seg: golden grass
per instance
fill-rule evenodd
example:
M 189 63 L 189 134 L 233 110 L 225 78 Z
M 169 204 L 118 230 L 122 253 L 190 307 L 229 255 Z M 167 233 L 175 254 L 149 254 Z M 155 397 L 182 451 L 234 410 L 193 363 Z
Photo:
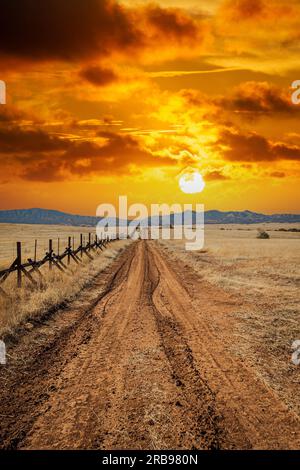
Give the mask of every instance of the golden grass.
M 82 233 L 87 241 L 89 232 L 95 234 L 95 227 L 74 227 L 55 225 L 4 224 L 0 224 L 0 269 L 4 269 L 13 261 L 16 256 L 16 242 L 21 240 L 24 262 L 29 257 L 34 258 L 35 238 L 38 242 L 37 247 L 37 255 L 38 259 L 42 258 L 48 249 L 49 238 L 53 240 L 53 249 L 57 254 L 58 242 L 59 238 L 60 253 L 66 248 L 69 236 L 74 237 L 74 241 L 76 248 L 80 243 L 80 234 Z
M 181 258 L 189 263 L 209 280 L 215 282 L 221 286 L 237 290 L 243 287 L 250 289 L 253 295 L 253 290 L 272 286 L 268 283 L 272 277 L 278 283 L 280 277 L 285 286 L 291 286 L 300 273 L 300 233 L 274 231 L 278 228 L 288 228 L 287 224 L 277 226 L 270 224 L 266 229 L 271 238 L 267 240 L 257 239 L 257 229 L 261 226 L 230 226 L 206 226 L 205 231 L 205 242 L 203 250 L 199 252 L 187 252 L 183 241 L 172 240 L 161 243 L 180 254 Z
M 0 334 L 12 333 L 19 324 L 38 317 L 51 308 L 70 300 L 100 272 L 107 267 L 118 254 L 131 241 L 124 240 L 113 242 L 102 252 L 94 256 L 94 260 L 90 261 L 87 257 L 83 257 L 83 263 L 79 267 L 72 261 L 67 273 L 63 274 L 55 268 L 50 273 L 47 266 L 42 267 L 41 271 L 44 277 L 42 285 L 38 289 L 32 286 L 29 281 L 25 281 L 21 289 L 16 289 L 16 273 L 11 274 L 2 285 L 5 291 L 10 295 L 11 299 L 7 300 L 0 296 Z M 0 251 L 4 266 L 7 267 L 12 262 L 15 254 L 10 251 L 16 240 L 24 242 L 28 256 L 33 256 L 31 249 L 34 245 L 35 238 L 39 239 L 40 251 L 38 256 L 42 257 L 45 253 L 49 238 L 59 237 L 66 242 L 69 235 L 74 236 L 77 241 L 75 245 L 79 244 L 80 233 L 86 234 L 93 230 L 89 228 L 29 225 L 18 225 L 0 224 Z
M 205 247 L 199 252 L 186 252 L 183 241 L 159 241 L 175 258 L 180 259 L 194 270 L 205 280 L 237 296 L 241 302 L 241 307 L 237 308 L 232 314 L 236 328 L 232 333 L 232 351 L 255 369 L 265 382 L 279 394 L 289 407 L 300 413 L 300 402 L 298 396 L 300 382 L 299 377 L 299 368 L 291 363 L 291 346 L 294 340 L 300 340 L 300 313 L 299 298 L 300 276 L 300 233 L 282 232 L 274 231 L 279 228 L 299 228 L 299 225 L 272 225 L 262 226 L 207 226 L 205 230 Z M 267 240 L 256 239 L 258 227 L 269 232 L 271 238 Z

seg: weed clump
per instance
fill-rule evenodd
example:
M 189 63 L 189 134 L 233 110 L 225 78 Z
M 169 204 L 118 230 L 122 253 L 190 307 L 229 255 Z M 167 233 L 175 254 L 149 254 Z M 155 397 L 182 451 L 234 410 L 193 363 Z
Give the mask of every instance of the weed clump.
M 265 231 L 260 229 L 259 231 L 258 229 L 257 239 L 270 239 L 270 235 Z

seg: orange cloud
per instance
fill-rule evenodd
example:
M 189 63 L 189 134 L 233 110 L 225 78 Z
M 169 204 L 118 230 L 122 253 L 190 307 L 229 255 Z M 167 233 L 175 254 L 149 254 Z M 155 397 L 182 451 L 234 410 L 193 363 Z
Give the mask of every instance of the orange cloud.
M 227 130 L 222 132 L 218 144 L 223 147 L 223 158 L 232 162 L 270 162 L 278 160 L 283 160 L 300 161 L 300 146 L 292 146 L 288 144 L 280 142 L 273 142 L 255 132 L 243 133 Z
M 257 70 L 267 72 L 275 72 L 296 69 L 298 62 L 299 27 L 300 5 L 298 0 L 245 0 L 225 0 L 221 4 L 213 21 L 217 39 L 216 47 L 220 49 L 218 54 L 215 49 L 216 57 L 213 62 L 219 66 L 234 67 L 245 67 L 245 69 Z M 282 55 L 288 46 L 289 52 L 282 61 Z
M 230 179 L 229 176 L 225 175 L 222 171 L 218 170 L 214 170 L 212 171 L 207 171 L 205 174 L 205 180 L 208 181 L 222 181 Z
M 172 54 L 181 53 L 179 47 L 184 45 L 193 46 L 196 53 L 202 40 L 207 33 L 207 29 L 203 27 L 201 19 L 197 21 L 180 9 L 167 9 L 152 5 L 144 7 L 129 8 L 119 4 L 116 0 L 75 0 L 62 2 L 61 0 L 45 0 L 41 2 L 34 0 L 22 0 L 15 2 L 6 1 L 1 6 L 0 52 L 3 62 L 8 62 L 13 58 L 23 61 L 61 61 L 76 62 L 111 57 L 114 53 L 128 58 L 146 51 L 152 60 L 159 60 L 159 56 L 153 56 L 153 50 L 162 51 L 172 50 Z M 170 41 L 174 42 L 175 47 L 171 47 Z
M 226 96 L 215 100 L 216 104 L 227 109 L 238 113 L 261 114 L 274 114 L 278 113 L 295 114 L 299 114 L 300 108 L 294 105 L 291 100 L 291 96 L 289 90 L 283 90 L 279 87 L 267 82 L 252 82 L 244 82 Z
M 232 21 L 249 20 L 254 20 L 261 17 L 265 13 L 266 7 L 264 0 L 226 0 L 223 4 L 220 10 L 224 17 L 226 17 Z
M 185 42 L 196 45 L 196 40 L 201 40 L 201 31 L 196 21 L 181 10 L 177 9 L 165 9 L 155 5 L 150 5 L 144 8 L 145 16 L 146 21 L 152 30 L 152 34 L 158 38 L 162 36 L 166 39 L 179 42 Z
M 25 180 L 38 181 L 57 181 L 94 174 L 122 174 L 130 172 L 133 165 L 138 169 L 148 167 L 160 167 L 174 165 L 174 159 L 166 156 L 157 156 L 143 146 L 131 135 L 100 131 L 94 138 L 76 140 L 66 137 L 62 138 L 40 129 L 26 129 L 15 126 L 8 129 L 0 128 L 0 168 L 6 168 L 8 163 L 14 167 L 14 178 L 18 176 Z
M 275 20 L 279 21 L 279 24 L 287 19 L 291 19 L 296 10 L 299 5 L 298 0 L 291 0 L 287 3 L 286 0 L 225 0 L 221 5 L 220 10 L 219 10 L 224 20 L 231 21 L 255 22 L 259 21 L 266 22 Z

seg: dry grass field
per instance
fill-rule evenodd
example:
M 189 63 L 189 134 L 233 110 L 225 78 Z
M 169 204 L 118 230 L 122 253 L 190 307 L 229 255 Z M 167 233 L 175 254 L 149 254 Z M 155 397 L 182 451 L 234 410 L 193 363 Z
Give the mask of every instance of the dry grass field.
M 24 261 L 29 257 L 33 258 L 35 249 L 35 240 L 37 240 L 37 258 L 39 259 L 44 255 L 48 248 L 49 239 L 53 239 L 53 248 L 55 252 L 57 252 L 58 244 L 58 238 L 61 253 L 66 248 L 69 236 L 74 237 L 75 246 L 79 246 L 80 236 L 81 232 L 87 239 L 89 232 L 95 233 L 95 229 L 92 227 L 73 227 L 57 225 L 40 225 L 18 224 L 0 224 L 0 269 L 4 269 L 13 261 L 16 256 L 16 242 L 21 240 L 22 244 Z
M 300 224 L 262 224 L 249 226 L 239 225 L 215 225 L 205 226 L 205 246 L 201 252 L 186 252 L 182 241 L 160 241 L 164 249 L 176 259 L 180 259 L 186 265 L 190 267 L 204 280 L 240 298 L 240 307 L 230 314 L 232 323 L 228 321 L 231 329 L 227 333 L 232 352 L 257 370 L 264 381 L 281 396 L 289 408 L 300 414 L 300 401 L 298 397 L 300 383 L 299 370 L 291 361 L 291 346 L 294 341 L 300 339 L 300 304 L 299 299 L 300 277 L 300 233 L 278 231 L 281 229 L 300 228 Z M 258 228 L 266 230 L 271 238 L 266 240 L 257 239 Z M 219 317 L 224 314 L 220 310 Z M 227 331 L 223 331 L 224 338 Z
M 84 262 L 79 268 L 73 261 L 66 275 L 55 269 L 50 273 L 47 265 L 41 269 L 44 279 L 43 284 L 40 289 L 36 289 L 27 281 L 21 289 L 16 290 L 16 273 L 11 274 L 2 286 L 11 297 L 10 301 L 0 296 L 0 334 L 11 332 L 22 322 L 29 319 L 36 319 L 48 310 L 75 297 L 91 280 L 95 276 L 109 264 L 120 252 L 127 245 L 127 241 L 113 242 L 103 253 L 95 256 L 92 262 L 87 257 L 83 258 Z M 34 258 L 35 240 L 38 240 L 37 249 L 37 259 L 42 259 L 48 248 L 49 239 L 53 239 L 53 249 L 57 252 L 58 237 L 61 252 L 66 248 L 69 235 L 74 239 L 75 248 L 79 245 L 81 232 L 87 241 L 89 232 L 94 233 L 94 229 L 90 227 L 76 227 L 37 225 L 0 224 L 0 269 L 5 269 L 12 263 L 16 256 L 16 241 L 22 241 L 22 262 L 26 262 L 28 257 Z M 30 327 L 30 323 L 26 324 Z

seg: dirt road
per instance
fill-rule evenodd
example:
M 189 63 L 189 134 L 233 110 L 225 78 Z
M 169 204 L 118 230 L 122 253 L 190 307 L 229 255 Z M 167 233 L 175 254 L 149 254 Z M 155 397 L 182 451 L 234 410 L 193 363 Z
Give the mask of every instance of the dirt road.
M 272 390 L 268 388 L 255 372 L 235 354 L 230 333 L 233 327 L 230 314 L 239 304 L 239 300 L 203 281 L 188 267 L 167 257 L 155 242 L 141 242 L 131 244 L 119 258 L 70 306 L 45 319 L 11 346 L 10 365 L 1 371 L 1 442 L 3 448 L 34 449 L 203 449 L 300 448 L 299 418 L 286 408 Z

